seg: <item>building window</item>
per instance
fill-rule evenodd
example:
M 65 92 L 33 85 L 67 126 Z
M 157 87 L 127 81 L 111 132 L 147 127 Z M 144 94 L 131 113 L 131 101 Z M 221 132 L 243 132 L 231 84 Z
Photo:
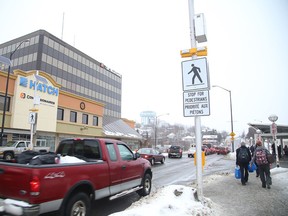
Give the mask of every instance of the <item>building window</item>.
M 57 120 L 64 120 L 64 109 L 58 108 L 57 113 Z
M 5 96 L 0 95 L 0 110 L 3 111 L 4 104 Z M 7 97 L 6 104 L 6 111 L 9 111 L 10 103 L 10 97 Z
M 76 124 L 77 120 L 77 112 L 71 111 L 70 114 L 70 122 L 75 122 Z
M 87 114 L 83 114 L 82 117 L 82 124 L 88 124 L 88 115 Z
M 97 116 L 93 116 L 93 126 L 98 126 L 98 117 Z

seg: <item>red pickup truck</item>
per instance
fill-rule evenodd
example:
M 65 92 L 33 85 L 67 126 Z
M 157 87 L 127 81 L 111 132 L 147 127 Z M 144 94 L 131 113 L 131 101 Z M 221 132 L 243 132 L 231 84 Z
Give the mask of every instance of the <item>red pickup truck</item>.
M 62 216 L 73 215 L 90 216 L 92 201 L 107 197 L 113 199 L 136 191 L 139 195 L 144 196 L 150 194 L 151 188 L 152 175 L 151 166 L 148 160 L 141 158 L 139 154 L 134 154 L 125 143 L 118 140 L 99 138 L 88 139 L 66 139 L 60 142 L 56 152 L 61 162 L 61 158 L 71 158 L 71 156 L 79 158 L 84 162 L 62 163 L 36 165 L 2 162 L 0 162 L 0 214 L 3 212 L 13 215 L 27 215 L 32 216 L 50 212 L 57 212 Z

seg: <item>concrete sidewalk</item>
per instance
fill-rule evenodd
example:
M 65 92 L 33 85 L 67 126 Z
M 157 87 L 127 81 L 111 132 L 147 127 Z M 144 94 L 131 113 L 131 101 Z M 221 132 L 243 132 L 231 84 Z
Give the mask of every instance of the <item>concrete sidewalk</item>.
M 249 215 L 258 216 L 288 216 L 288 179 L 286 185 L 282 185 L 283 179 L 281 182 L 276 178 L 272 179 L 277 175 L 278 171 L 271 173 L 272 183 L 271 189 L 262 188 L 260 177 L 256 177 L 256 172 L 249 173 L 249 178 L 247 185 L 243 186 L 240 179 L 236 179 L 234 176 L 234 172 L 224 174 L 224 173 L 206 178 L 215 178 L 203 182 L 203 196 L 209 198 L 216 204 L 216 210 L 215 215 L 224 216 L 251 216 Z M 279 171 L 283 168 L 288 168 L 288 157 L 280 159 L 280 166 Z M 231 164 L 233 171 L 235 166 L 233 159 Z M 275 163 L 271 168 L 277 169 Z

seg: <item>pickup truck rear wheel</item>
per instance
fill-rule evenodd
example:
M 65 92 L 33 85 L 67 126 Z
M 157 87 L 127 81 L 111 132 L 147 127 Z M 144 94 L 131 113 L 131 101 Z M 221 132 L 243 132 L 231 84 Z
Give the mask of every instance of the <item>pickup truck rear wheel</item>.
M 67 206 L 65 210 L 65 216 L 90 216 L 91 203 L 89 198 L 88 195 L 82 192 L 75 194 L 68 202 Z
M 7 160 L 12 160 L 13 158 L 13 154 L 10 152 L 8 152 L 4 154 L 4 159 Z
M 144 187 L 136 192 L 141 196 L 146 196 L 150 194 L 152 184 L 151 183 L 151 175 L 147 173 L 147 175 L 146 173 L 142 180 L 142 185 Z

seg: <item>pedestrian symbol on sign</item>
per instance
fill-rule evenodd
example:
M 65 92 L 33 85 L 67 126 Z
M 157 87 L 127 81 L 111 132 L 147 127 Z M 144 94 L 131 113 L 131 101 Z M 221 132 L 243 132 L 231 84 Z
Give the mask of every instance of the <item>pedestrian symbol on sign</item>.
M 182 62 L 182 69 L 183 87 L 183 91 L 197 90 L 202 89 L 209 89 L 209 79 L 207 67 L 207 59 L 205 58 L 199 58 L 191 60 Z
M 29 115 L 29 123 L 31 124 L 35 124 L 36 120 L 36 113 L 34 112 L 30 112 Z
M 194 64 L 191 64 L 192 68 L 188 73 L 189 75 L 192 71 L 194 74 L 192 80 L 192 85 L 194 85 L 195 81 L 196 76 L 202 84 L 203 82 L 201 78 L 199 73 L 201 73 L 201 69 L 198 67 L 194 66 Z

